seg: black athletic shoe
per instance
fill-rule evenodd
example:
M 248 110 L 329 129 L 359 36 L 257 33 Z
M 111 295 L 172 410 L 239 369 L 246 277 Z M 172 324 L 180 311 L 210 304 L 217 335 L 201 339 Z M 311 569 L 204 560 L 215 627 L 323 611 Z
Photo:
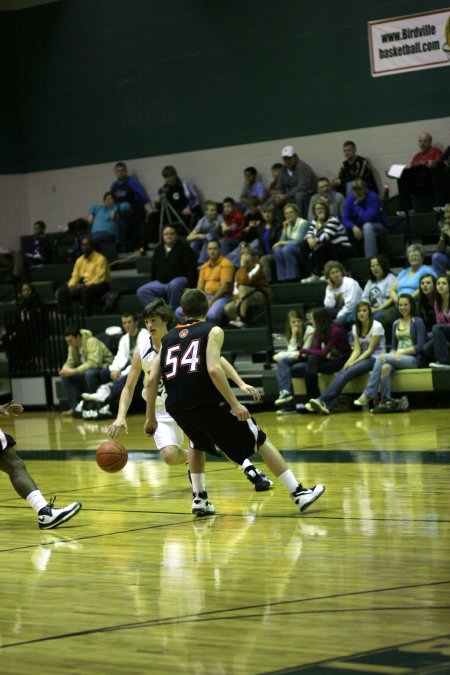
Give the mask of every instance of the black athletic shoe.
M 53 529 L 61 525 L 69 520 L 78 513 L 81 508 L 82 504 L 78 502 L 75 502 L 63 508 L 59 509 L 54 508 L 54 499 L 51 502 L 41 509 L 38 513 L 38 523 L 40 529 Z
M 254 465 L 250 465 L 244 469 L 244 473 L 246 477 L 254 486 L 256 492 L 265 491 L 269 490 L 273 486 L 273 482 L 267 478 L 267 476 L 257 469 Z
M 206 491 L 197 493 L 193 492 L 192 513 L 198 517 L 213 515 L 215 512 L 215 508 L 213 504 L 208 500 L 208 496 Z

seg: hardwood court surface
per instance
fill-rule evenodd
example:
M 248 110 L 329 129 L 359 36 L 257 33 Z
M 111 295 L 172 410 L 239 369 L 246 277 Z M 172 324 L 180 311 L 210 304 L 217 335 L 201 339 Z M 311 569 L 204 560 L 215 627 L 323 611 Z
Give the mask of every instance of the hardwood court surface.
M 326 417 L 260 413 L 256 419 L 283 451 L 295 474 L 307 485 L 325 482 L 327 493 L 304 515 L 299 515 L 280 483 L 270 492 L 257 494 L 241 472 L 226 461 L 208 461 L 208 488 L 218 513 L 211 518 L 193 519 L 185 465 L 169 468 L 156 458 L 152 442 L 142 435 L 143 417 L 130 417 L 130 436 L 120 438 L 132 451 L 124 471 L 110 476 L 96 467 L 93 450 L 105 437 L 106 424 L 65 419 L 56 414 L 26 413 L 20 418 L 2 421 L 3 428 L 16 437 L 20 453 L 45 496 L 57 495 L 57 507 L 79 498 L 84 508 L 68 525 L 42 533 L 32 509 L 15 495 L 3 473 L 0 501 L 0 558 L 2 573 L 0 600 L 0 674 L 81 673 L 192 673 L 203 675 L 282 673 L 450 673 L 449 410 L 440 409 L 381 416 L 352 412 Z

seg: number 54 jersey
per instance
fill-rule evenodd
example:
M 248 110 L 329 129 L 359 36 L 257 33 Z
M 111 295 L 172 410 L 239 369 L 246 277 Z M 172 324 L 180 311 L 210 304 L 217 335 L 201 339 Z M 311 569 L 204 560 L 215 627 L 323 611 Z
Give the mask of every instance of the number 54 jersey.
M 215 324 L 202 321 L 192 321 L 185 324 L 179 325 L 169 331 L 162 341 L 161 354 L 161 368 L 163 380 L 167 394 L 166 409 L 170 414 L 179 410 L 213 406 L 225 401 L 213 383 L 208 373 L 206 359 L 206 350 L 209 334 Z

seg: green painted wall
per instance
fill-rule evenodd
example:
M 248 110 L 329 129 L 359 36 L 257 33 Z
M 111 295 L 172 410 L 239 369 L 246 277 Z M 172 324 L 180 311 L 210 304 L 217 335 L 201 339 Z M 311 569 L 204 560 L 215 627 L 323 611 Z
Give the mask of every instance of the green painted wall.
M 8 38 L 15 68 L 1 77 L 11 94 L 11 104 L 2 113 L 0 172 L 40 170 L 185 151 L 445 116 L 450 112 L 450 69 L 444 68 L 380 78 L 371 78 L 368 48 L 367 21 L 447 7 L 449 3 L 436 0 L 374 0 L 370 1 L 286 0 L 276 3 L 263 0 L 65 0 L 61 2 L 13 13 L 14 30 Z M 1 24 L 12 20 L 0 15 Z M 14 107 L 20 100 L 20 116 Z M 19 76 L 11 77 L 16 67 Z

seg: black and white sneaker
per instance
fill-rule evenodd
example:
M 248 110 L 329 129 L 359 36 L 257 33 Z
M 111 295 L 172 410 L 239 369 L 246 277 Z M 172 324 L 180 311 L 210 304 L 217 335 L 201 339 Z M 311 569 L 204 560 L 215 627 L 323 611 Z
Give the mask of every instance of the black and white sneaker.
M 299 484 L 296 489 L 292 494 L 292 498 L 297 506 L 301 512 L 303 512 L 318 499 L 319 499 L 325 490 L 325 486 L 319 484 L 310 489 L 306 488 Z
M 198 517 L 200 517 L 215 514 L 215 508 L 213 504 L 208 500 L 208 496 L 206 491 L 197 493 L 193 492 L 192 509 L 192 513 Z
M 81 508 L 82 504 L 78 502 L 75 502 L 63 508 L 59 509 L 54 508 L 54 499 L 38 512 L 38 519 L 39 529 L 53 529 L 61 525 L 69 520 L 77 514 Z
M 246 477 L 254 486 L 256 492 L 265 491 L 269 490 L 273 485 L 273 482 L 264 474 L 260 471 L 253 465 L 249 465 L 244 469 L 244 473 Z

